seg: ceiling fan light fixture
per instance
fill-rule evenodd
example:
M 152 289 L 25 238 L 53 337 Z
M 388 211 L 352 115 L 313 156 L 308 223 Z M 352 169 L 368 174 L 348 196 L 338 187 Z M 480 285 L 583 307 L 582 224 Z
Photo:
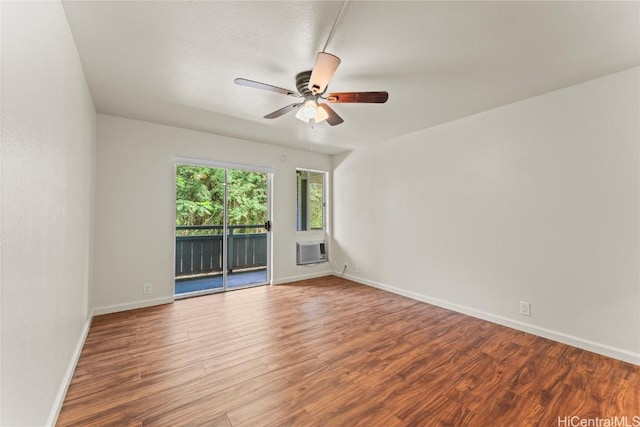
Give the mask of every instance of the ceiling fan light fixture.
M 312 93 L 316 95 L 324 92 L 331 78 L 335 72 L 341 61 L 337 56 L 323 52 L 319 52 L 316 57 L 315 63 L 311 74 L 308 86 Z
M 300 108 L 296 114 L 296 118 L 306 123 L 313 119 L 315 123 L 321 122 L 327 119 L 329 116 L 326 110 L 314 100 L 310 99 Z
M 315 118 L 318 112 L 318 108 L 317 103 L 312 99 L 308 99 L 304 104 L 298 111 L 295 117 L 302 121 L 307 122 L 311 119 Z

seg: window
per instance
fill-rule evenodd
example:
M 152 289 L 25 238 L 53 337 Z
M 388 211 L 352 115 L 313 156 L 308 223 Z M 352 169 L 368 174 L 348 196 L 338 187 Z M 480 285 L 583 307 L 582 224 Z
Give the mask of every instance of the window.
M 324 230 L 325 206 L 325 193 L 324 189 L 325 173 L 321 172 L 306 170 L 297 170 L 297 231 Z

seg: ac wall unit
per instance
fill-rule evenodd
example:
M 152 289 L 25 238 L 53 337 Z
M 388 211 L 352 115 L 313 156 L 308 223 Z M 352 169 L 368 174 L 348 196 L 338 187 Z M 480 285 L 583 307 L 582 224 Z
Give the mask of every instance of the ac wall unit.
M 326 262 L 327 258 L 326 241 L 310 241 L 308 242 L 297 242 L 296 261 L 298 265 Z

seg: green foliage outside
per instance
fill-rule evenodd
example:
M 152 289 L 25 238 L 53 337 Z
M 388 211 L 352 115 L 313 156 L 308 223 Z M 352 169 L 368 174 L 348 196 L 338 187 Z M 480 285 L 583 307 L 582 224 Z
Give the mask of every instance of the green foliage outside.
M 323 186 L 322 181 L 318 182 L 314 182 L 312 181 L 310 185 L 310 211 L 311 209 L 310 221 L 311 229 L 323 229 Z
M 224 184 L 224 169 L 195 166 L 181 165 L 177 167 L 176 182 L 176 225 L 223 225 Z M 228 225 L 262 225 L 266 222 L 267 214 L 267 177 L 266 173 L 228 169 L 228 213 Z M 263 232 L 264 228 L 254 228 L 250 229 L 236 229 L 233 233 L 248 233 Z M 206 234 L 222 233 L 218 230 L 207 230 Z M 184 232 L 179 234 L 188 234 Z

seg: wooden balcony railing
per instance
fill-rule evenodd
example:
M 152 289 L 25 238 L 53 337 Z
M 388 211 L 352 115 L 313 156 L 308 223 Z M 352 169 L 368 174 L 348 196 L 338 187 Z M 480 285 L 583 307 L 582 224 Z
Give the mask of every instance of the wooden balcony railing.
M 176 226 L 176 239 L 175 270 L 176 278 L 191 276 L 221 273 L 223 269 L 223 225 L 210 225 L 208 226 Z M 267 234 L 262 223 L 261 225 L 231 225 L 227 227 L 228 232 L 227 237 L 227 266 L 228 272 L 265 267 L 267 263 Z M 248 230 L 255 230 L 247 234 Z

